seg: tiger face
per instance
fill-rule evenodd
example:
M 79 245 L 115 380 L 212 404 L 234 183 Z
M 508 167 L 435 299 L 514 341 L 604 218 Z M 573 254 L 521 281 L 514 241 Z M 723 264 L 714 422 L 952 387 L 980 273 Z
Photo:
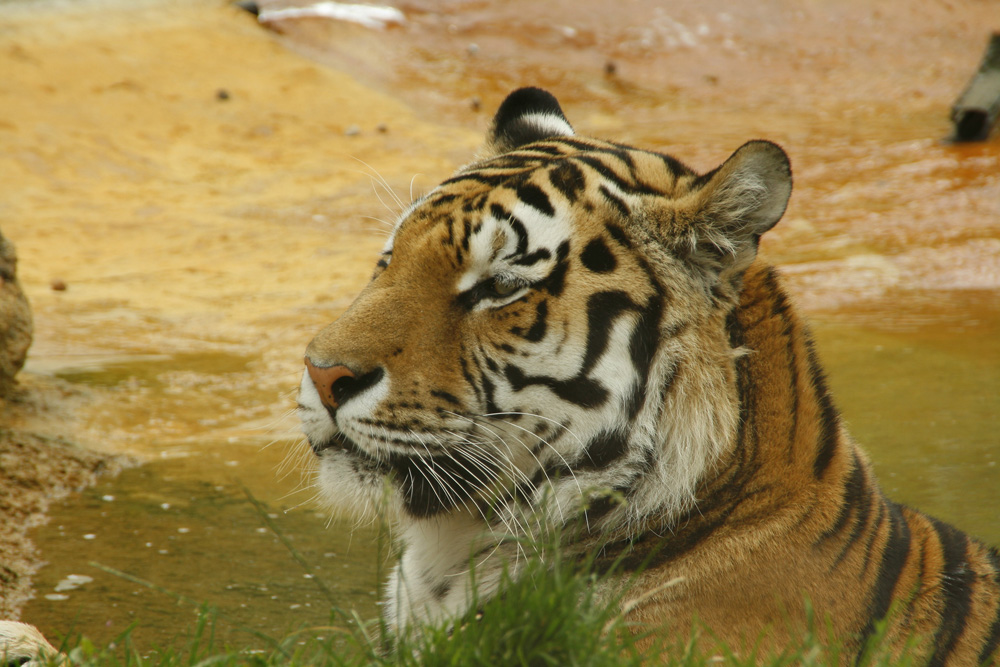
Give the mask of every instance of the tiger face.
M 398 221 L 372 279 L 351 307 L 308 345 L 299 398 L 304 431 L 319 460 L 319 488 L 330 504 L 362 515 L 382 507 L 387 483 L 389 512 L 403 522 L 460 514 L 486 521 L 547 498 L 555 512 L 574 512 L 606 490 L 628 490 L 629 502 L 591 510 L 592 525 L 640 520 L 654 512 L 666 521 L 691 505 L 701 475 L 729 446 L 738 421 L 733 352 L 721 323 L 737 298 L 741 273 L 755 256 L 758 237 L 782 215 L 792 187 L 788 159 L 777 145 L 761 141 L 747 143 L 716 171 L 700 176 L 671 157 L 575 136 L 554 97 L 534 88 L 514 92 L 497 111 L 484 155 L 411 205 Z

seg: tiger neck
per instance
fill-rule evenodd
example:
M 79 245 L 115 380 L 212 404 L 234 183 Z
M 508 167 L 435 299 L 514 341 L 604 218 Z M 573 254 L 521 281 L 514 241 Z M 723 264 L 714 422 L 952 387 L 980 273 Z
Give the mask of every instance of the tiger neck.
M 692 507 L 677 514 L 648 515 L 625 531 L 612 531 L 604 542 L 598 565 L 624 569 L 654 567 L 690 553 L 708 538 L 739 534 L 774 535 L 774 530 L 765 529 L 766 523 L 779 532 L 796 523 L 814 505 L 820 486 L 837 486 L 861 455 L 842 428 L 805 325 L 795 313 L 772 267 L 756 261 L 746 273 L 740 300 L 726 321 L 732 347 L 739 352 L 735 360 L 735 383 L 740 415 L 725 452 L 701 479 Z
M 842 426 L 839 414 L 834 405 L 808 329 L 798 316 L 773 267 L 757 260 L 747 271 L 739 302 L 726 321 L 732 348 L 747 350 L 736 359 L 736 379 L 740 418 L 730 451 L 699 487 L 697 513 L 702 516 L 716 512 L 732 518 L 734 507 L 751 494 L 760 501 L 755 511 L 773 515 L 798 500 L 796 496 L 820 485 L 834 483 L 848 465 L 854 447 Z

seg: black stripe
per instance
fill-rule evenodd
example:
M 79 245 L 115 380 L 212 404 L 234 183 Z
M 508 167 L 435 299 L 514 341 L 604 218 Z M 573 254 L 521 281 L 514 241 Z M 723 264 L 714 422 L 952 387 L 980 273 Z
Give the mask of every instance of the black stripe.
M 546 154 L 534 154 L 531 150 L 505 154 L 491 159 L 473 172 L 493 174 L 502 173 L 510 177 L 522 176 L 526 172 L 537 168 L 550 159 Z
M 482 387 L 485 400 L 485 407 L 487 414 L 495 414 L 500 412 L 499 408 L 494 401 L 495 387 L 490 379 L 483 373 L 482 380 Z
M 650 196 L 663 196 L 661 190 L 639 181 L 634 180 L 630 181 L 625 179 L 604 161 L 592 156 L 582 156 L 577 158 L 600 173 L 603 178 L 614 183 L 621 190 L 628 193 Z M 621 154 L 611 150 L 595 152 L 604 152 L 616 158 L 621 159 Z
M 820 366 L 813 341 L 810 336 L 804 335 L 811 383 L 815 398 L 820 408 L 820 432 L 817 443 L 817 453 L 813 465 L 813 471 L 816 478 L 821 478 L 831 463 L 838 446 L 839 415 L 834 405 L 826 383 L 825 376 Z
M 772 315 L 777 316 L 786 321 L 790 318 L 792 307 L 784 291 L 779 284 L 776 269 L 770 267 L 765 276 L 764 283 L 773 300 L 772 305 Z
M 565 154 L 565 148 L 557 144 L 551 144 L 535 142 L 528 147 L 506 154 L 510 157 L 518 157 L 539 160 L 546 159 L 550 157 L 559 157 Z
M 534 287 L 546 290 L 554 297 L 560 296 L 565 286 L 565 278 L 568 268 L 568 263 L 566 259 L 568 256 L 570 247 L 568 241 L 563 241 L 557 249 L 556 259 L 556 263 L 549 275 Z
M 628 219 L 631 217 L 631 209 L 622 199 L 610 192 L 610 191 L 606 186 L 602 185 L 599 189 L 600 192 L 609 203 L 617 210 L 623 218 Z
M 572 203 L 575 203 L 584 190 L 585 184 L 585 176 L 582 170 L 569 160 L 563 160 L 548 172 L 548 176 L 551 183 L 555 188 L 561 192 L 566 199 Z
M 435 397 L 440 398 L 456 406 L 461 406 L 460 401 L 453 395 L 445 391 L 439 390 L 431 390 L 430 394 Z
M 450 203 L 459 198 L 459 195 L 455 194 L 446 194 L 442 193 L 434 196 L 429 202 L 430 205 L 435 206 L 442 206 Z
M 457 222 L 457 215 L 450 215 L 447 220 L 448 235 L 444 242 L 444 245 L 449 246 L 454 246 L 455 242 L 455 226 Z
M 986 638 L 979 656 L 978 660 L 980 664 L 987 664 L 987 660 L 991 658 L 996 658 L 1000 663 L 1000 654 L 994 655 L 1000 647 L 1000 590 L 997 590 L 998 597 L 994 598 L 994 603 L 996 607 L 995 617 Z M 993 568 L 993 581 L 1000 588 L 1000 552 L 995 548 L 988 549 L 988 557 Z
M 613 239 L 625 248 L 631 248 L 632 244 L 619 225 L 612 223 L 606 223 L 605 227 Z
M 629 421 L 634 420 L 643 403 L 643 399 L 649 390 L 647 385 L 654 358 L 660 343 L 661 335 L 660 327 L 664 308 L 664 300 L 657 285 L 657 293 L 650 300 L 643 312 L 630 340 L 630 356 L 638 378 L 628 405 Z M 669 369 L 669 374 L 661 388 L 661 398 L 666 396 L 673 384 L 678 368 L 676 364 Z M 678 332 L 672 332 L 675 337 Z
M 852 467 L 849 476 L 845 483 L 839 506 L 839 512 L 832 526 L 821 534 L 814 543 L 814 547 L 820 546 L 822 542 L 841 533 L 847 525 L 849 519 L 852 515 L 855 507 L 861 504 L 863 497 L 869 494 L 865 472 L 855 454 Z
M 689 167 L 677 159 L 669 155 L 653 152 L 649 153 L 659 158 L 675 178 L 686 175 L 692 175 L 695 173 Z
M 639 538 L 610 543 L 603 549 L 601 555 L 595 562 L 598 567 L 598 572 L 605 571 L 610 567 L 615 567 L 617 573 L 626 573 L 638 570 L 651 570 L 686 553 L 700 544 L 727 521 L 724 513 L 712 520 L 695 513 L 679 518 L 677 525 L 695 527 L 671 534 L 659 535 L 654 531 L 649 531 Z
M 461 245 L 462 250 L 467 252 L 469 248 L 471 229 L 471 224 L 470 220 L 466 219 L 463 222 L 463 235 Z
M 573 158 L 590 166 L 606 178 L 615 182 L 620 185 L 622 189 L 633 193 L 657 196 L 662 194 L 661 189 L 647 184 L 635 179 L 635 164 L 632 155 L 637 150 L 626 146 L 618 147 L 612 144 L 589 144 L 578 141 L 569 140 L 564 142 L 582 150 L 583 154 L 574 155 Z M 603 158 L 609 158 L 624 165 L 628 169 L 629 175 L 635 180 L 629 181 L 615 171 Z
M 606 349 L 613 324 L 622 312 L 637 308 L 625 291 L 616 290 L 592 294 L 587 300 L 588 328 L 587 344 L 580 375 L 585 376 L 594 366 Z
M 515 254 L 519 255 L 523 255 L 527 252 L 528 238 L 527 231 L 523 223 L 516 217 L 510 216 L 507 220 L 518 239 Z
M 851 531 L 846 539 L 842 544 L 840 552 L 834 560 L 831 569 L 837 568 L 862 535 L 867 527 L 872 508 L 872 503 L 881 500 L 877 491 L 871 487 L 866 470 L 862 469 L 861 481 L 862 487 L 856 498 L 853 508 L 854 519 Z M 860 467 L 860 463 L 855 459 L 855 465 Z
M 520 326 L 510 328 L 510 333 L 514 334 L 531 342 L 538 342 L 544 338 L 547 328 L 547 301 L 541 299 L 536 306 L 536 320 L 527 332 Z
M 549 376 L 527 376 L 522 369 L 509 363 L 504 370 L 507 379 L 514 391 L 520 391 L 530 385 L 539 385 L 547 387 L 560 398 L 585 408 L 596 408 L 604 404 L 608 398 L 608 391 L 597 381 L 581 376 L 565 380 L 558 380 Z
M 513 260 L 513 264 L 520 266 L 531 266 L 540 261 L 546 260 L 550 258 L 551 254 L 547 248 L 540 248 L 535 251 Z M 507 257 L 512 257 L 515 255 L 511 255 Z
M 432 594 L 438 602 L 443 600 L 451 589 L 452 585 L 451 581 L 447 579 L 443 579 L 434 585 L 431 589 Z
M 878 537 L 886 515 L 886 501 L 879 491 L 878 498 L 881 502 L 876 502 L 877 512 L 874 521 L 868 530 L 868 538 L 861 552 L 863 556 L 863 559 L 861 571 L 862 575 L 867 574 L 873 552 L 872 546 Z
M 501 185 L 510 178 L 510 173 L 503 173 L 487 174 L 480 171 L 474 171 L 458 174 L 442 182 L 439 187 L 455 184 L 460 184 L 469 181 L 493 188 Z
M 415 517 L 428 518 L 450 510 L 467 501 L 499 475 L 498 467 L 489 461 L 476 459 L 474 463 L 462 451 L 453 451 L 443 456 L 420 457 L 391 454 L 388 461 L 400 489 L 406 510 Z
M 594 140 L 579 136 L 573 137 L 565 136 L 553 140 L 552 143 L 557 143 L 579 151 L 597 151 L 601 146 Z
M 628 438 L 622 432 L 602 432 L 587 444 L 583 457 L 574 467 L 575 471 L 598 470 L 603 469 L 625 455 L 628 450 Z
M 793 462 L 797 441 L 800 406 L 800 392 L 798 368 L 799 364 L 795 347 L 796 343 L 794 335 L 792 322 L 787 320 L 788 327 L 785 333 L 787 337 L 786 351 L 787 367 L 790 379 L 791 406 L 790 410 L 791 416 L 788 433 L 788 459 L 789 463 Z
M 536 306 L 536 320 L 528 331 L 523 337 L 530 342 L 539 342 L 544 338 L 547 328 L 547 315 L 548 313 L 546 300 L 540 300 Z
M 555 216 L 555 210 L 551 203 L 547 194 L 540 188 L 536 185 L 529 183 L 523 183 L 518 186 L 516 190 L 516 194 L 519 199 L 530 206 L 550 217 Z
M 736 307 L 727 314 L 725 325 L 731 348 L 736 349 L 743 347 L 746 341 L 745 336 L 745 332 L 743 327 L 739 320 Z M 741 359 L 747 355 L 741 355 Z
M 883 499 L 890 521 L 889 532 L 879 568 L 871 590 L 872 595 L 868 607 L 868 621 L 860 636 L 858 659 L 864 653 L 865 645 L 874 632 L 876 623 L 888 614 L 893 598 L 893 593 L 909 556 L 911 536 L 908 524 L 899 505 Z
M 633 185 L 620 175 L 609 165 L 595 155 L 584 155 L 577 158 L 577 159 L 599 173 L 602 178 L 615 184 L 617 188 L 623 191 L 630 191 Z
M 467 351 L 464 345 L 462 345 L 460 351 L 459 363 L 461 373 L 468 385 L 472 388 L 476 395 L 477 399 L 483 400 L 483 393 L 477 381 L 470 371 L 467 361 L 466 362 Z
M 488 199 L 489 193 L 488 192 L 468 197 L 463 201 L 462 210 L 467 213 L 473 213 L 480 216 L 482 210 L 485 206 Z
M 585 519 L 592 528 L 593 523 L 598 521 L 607 515 L 621 504 L 620 495 L 609 493 L 602 496 L 596 499 L 591 500 L 584 510 Z M 614 491 L 624 492 L 625 490 L 614 489 Z
M 944 607 L 941 612 L 941 623 L 936 633 L 932 645 L 936 648 L 928 663 L 928 667 L 937 667 L 945 665 L 947 660 L 965 629 L 971 607 L 971 597 L 976 575 L 971 569 L 967 559 L 968 537 L 953 527 L 936 519 L 930 518 L 941 544 L 944 560 L 940 574 L 943 579 L 943 585 L 939 587 L 943 597 Z

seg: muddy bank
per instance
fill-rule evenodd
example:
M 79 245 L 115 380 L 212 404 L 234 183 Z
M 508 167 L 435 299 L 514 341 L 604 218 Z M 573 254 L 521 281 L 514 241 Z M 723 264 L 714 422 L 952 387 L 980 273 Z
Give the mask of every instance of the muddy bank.
M 0 232 L 0 619 L 16 618 L 22 605 L 31 595 L 32 575 L 38 570 L 40 557 L 27 532 L 42 523 L 50 503 L 96 482 L 99 475 L 116 473 L 127 459 L 100 454 L 72 440 L 72 406 L 86 400 L 86 392 L 61 383 L 41 382 L 34 378 L 25 383 L 18 383 L 17 376 L 24 364 L 32 339 L 32 320 L 30 308 L 17 278 L 17 257 L 15 247 Z
M 130 463 L 129 458 L 98 453 L 91 444 L 81 444 L 74 439 L 74 412 L 89 402 L 87 393 L 68 384 L 28 378 L 13 388 L 6 397 L 0 397 L 0 618 L 17 619 L 22 606 L 32 595 L 32 578 L 40 566 L 42 558 L 29 537 L 29 532 L 42 523 L 51 504 L 96 482 L 99 478 L 114 475 Z

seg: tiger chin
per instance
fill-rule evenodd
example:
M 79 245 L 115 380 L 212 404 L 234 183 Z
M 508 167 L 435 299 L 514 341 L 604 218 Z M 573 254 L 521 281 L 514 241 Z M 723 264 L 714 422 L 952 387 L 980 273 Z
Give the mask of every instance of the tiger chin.
M 502 570 L 524 562 L 519 547 L 539 515 L 562 525 L 568 553 L 594 553 L 617 574 L 605 582 L 609 599 L 621 599 L 619 583 L 632 578 L 626 617 L 687 639 L 696 621 L 735 651 L 783 646 L 806 621 L 805 600 L 855 653 L 888 614 L 887 640 L 895 651 L 911 637 L 920 637 L 928 664 L 979 664 L 992 659 L 1000 641 L 1000 554 L 954 528 L 885 498 L 865 456 L 848 434 L 831 398 L 812 340 L 773 267 L 756 258 L 759 238 L 781 219 L 793 187 L 789 159 L 780 147 L 765 140 L 746 143 L 714 171 L 700 175 L 668 155 L 577 135 L 550 93 L 527 87 L 505 99 L 491 124 L 483 154 L 403 211 L 378 261 L 373 278 L 349 309 L 308 344 L 298 401 L 304 431 L 318 460 L 318 486 L 329 505 L 361 516 L 384 511 L 394 522 L 403 553 L 386 586 L 385 617 L 395 632 L 472 613 L 468 570 L 474 561 L 478 601 L 497 595 Z

